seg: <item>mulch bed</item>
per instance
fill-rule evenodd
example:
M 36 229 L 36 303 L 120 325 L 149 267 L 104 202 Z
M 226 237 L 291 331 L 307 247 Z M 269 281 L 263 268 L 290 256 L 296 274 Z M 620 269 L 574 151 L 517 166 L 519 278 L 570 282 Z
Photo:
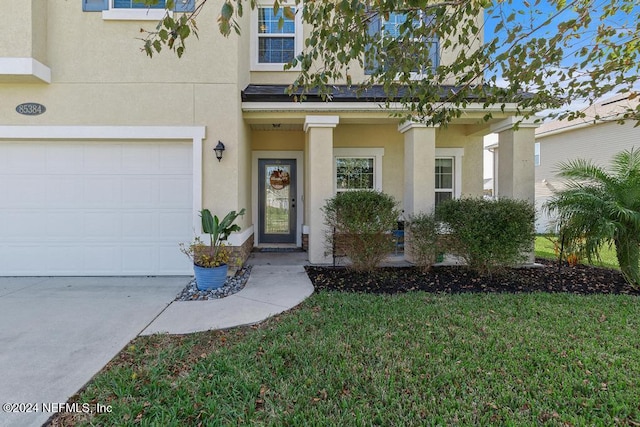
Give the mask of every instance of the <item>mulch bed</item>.
M 633 289 L 624 280 L 620 272 L 615 270 L 584 265 L 570 266 L 564 265 L 559 273 L 558 263 L 550 260 L 535 259 L 542 267 L 509 269 L 503 272 L 489 276 L 481 276 L 462 266 L 444 266 L 434 267 L 430 272 L 424 273 L 414 267 L 384 267 L 369 273 L 356 272 L 344 267 L 329 267 L 307 266 L 306 271 L 317 291 L 325 290 L 382 294 L 390 294 L 419 291 L 453 293 L 506 292 L 512 293 L 533 292 L 559 292 L 579 294 L 621 294 L 640 295 L 640 290 Z

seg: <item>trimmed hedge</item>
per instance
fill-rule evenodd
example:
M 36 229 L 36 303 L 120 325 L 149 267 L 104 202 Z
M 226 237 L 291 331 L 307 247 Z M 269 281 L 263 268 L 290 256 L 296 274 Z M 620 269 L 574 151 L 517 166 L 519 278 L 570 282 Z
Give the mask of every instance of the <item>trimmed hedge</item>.
M 429 271 L 436 261 L 439 250 L 439 236 L 440 224 L 433 213 L 419 213 L 410 217 L 407 222 L 407 228 L 410 244 L 410 250 L 414 263 L 424 271 Z
M 397 202 L 390 196 L 381 192 L 365 190 L 342 192 L 328 200 L 323 208 L 327 229 L 326 240 L 328 248 L 333 248 L 334 238 L 339 242 L 341 252 L 345 254 L 352 262 L 351 268 L 361 271 L 371 271 L 393 250 L 393 243 L 389 231 L 395 228 L 399 212 L 397 208 Z
M 436 208 L 436 218 L 443 223 L 449 233 L 449 238 L 442 241 L 446 244 L 445 251 L 461 257 L 465 260 L 469 267 L 483 274 L 490 274 L 494 271 L 526 261 L 528 253 L 532 252 L 535 236 L 534 224 L 535 216 L 535 207 L 527 201 L 509 199 L 489 200 L 477 198 L 464 198 L 442 202 Z

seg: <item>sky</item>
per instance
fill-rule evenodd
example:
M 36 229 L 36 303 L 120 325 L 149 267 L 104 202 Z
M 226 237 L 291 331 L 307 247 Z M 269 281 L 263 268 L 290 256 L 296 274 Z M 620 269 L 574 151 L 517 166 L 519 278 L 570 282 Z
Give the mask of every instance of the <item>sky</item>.
M 495 16 L 497 12 L 501 12 L 504 17 L 516 11 L 516 20 L 524 24 L 537 25 L 542 22 L 556 11 L 555 5 L 558 1 L 541 0 L 537 2 L 533 0 L 529 3 L 525 0 L 506 0 L 495 2 L 497 9 L 485 11 L 485 43 L 495 37 L 506 39 L 506 30 L 496 30 L 496 26 L 502 19 Z M 635 20 L 640 14 L 640 1 L 636 1 L 632 12 L 628 14 L 620 12 L 613 16 L 605 19 L 604 24 L 613 25 L 618 25 L 625 22 L 633 26 L 637 25 Z M 553 23 L 545 32 L 541 31 L 535 34 L 536 37 L 550 37 L 556 34 L 555 29 L 559 22 L 564 22 L 576 16 L 574 11 L 565 11 L 553 21 Z M 602 11 L 607 4 L 611 4 L 613 0 L 594 0 L 591 29 L 595 30 L 598 25 L 602 24 L 601 17 Z M 580 46 L 591 42 L 590 32 L 584 32 L 580 34 L 582 40 Z M 585 101 L 576 101 L 571 105 L 571 109 L 582 109 L 588 105 Z M 509 83 L 497 74 L 499 84 L 507 85 Z M 574 58 L 568 58 L 561 64 L 566 65 L 577 60 Z M 631 3 L 631 0 L 618 0 L 616 4 Z M 634 87 L 640 90 L 640 82 Z

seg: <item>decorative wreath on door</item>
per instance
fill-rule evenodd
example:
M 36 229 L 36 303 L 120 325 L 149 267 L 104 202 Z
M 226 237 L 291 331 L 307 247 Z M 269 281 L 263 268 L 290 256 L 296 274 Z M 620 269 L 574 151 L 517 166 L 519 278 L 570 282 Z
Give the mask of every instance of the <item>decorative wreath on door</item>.
M 290 178 L 289 173 L 280 169 L 277 169 L 272 172 L 269 179 L 271 187 L 276 190 L 280 190 L 284 188 L 290 184 Z

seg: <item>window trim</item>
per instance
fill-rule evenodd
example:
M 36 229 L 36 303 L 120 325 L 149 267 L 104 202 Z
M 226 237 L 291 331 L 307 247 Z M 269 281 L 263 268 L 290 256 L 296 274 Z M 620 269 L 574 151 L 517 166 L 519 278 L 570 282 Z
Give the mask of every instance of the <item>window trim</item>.
M 434 56 L 432 66 L 434 72 L 440 64 L 441 55 L 440 48 L 440 41 L 438 37 L 435 37 L 428 41 L 433 46 L 432 48 Z M 379 20 L 379 35 L 381 40 L 388 36 L 385 30 L 385 23 L 388 22 L 383 16 L 378 15 L 376 20 Z M 421 71 L 411 71 L 409 79 L 412 80 L 421 80 L 429 76 L 423 72 L 424 68 L 423 66 Z M 420 26 L 425 25 L 425 19 L 424 12 L 420 12 Z M 365 75 L 368 75 L 372 74 L 372 70 L 368 70 L 365 65 Z M 397 12 L 391 12 L 395 15 L 404 15 L 405 13 L 399 11 Z M 416 38 L 413 42 L 423 42 Z M 396 79 L 399 79 L 399 75 L 396 75 Z
M 457 199 L 461 197 L 462 181 L 462 159 L 464 155 L 464 148 L 436 148 L 435 159 L 442 158 L 453 159 L 453 198 Z M 439 190 L 434 188 L 434 195 Z M 434 179 L 435 177 L 435 168 L 434 170 Z
M 114 0 L 108 0 L 108 9 L 102 10 L 102 16 L 103 20 L 126 20 L 149 21 L 158 21 L 164 18 L 167 14 L 172 17 L 175 11 L 164 8 L 114 8 Z M 180 13 L 191 13 L 188 11 L 181 12 Z M 181 0 L 176 0 L 177 2 Z
M 333 153 L 333 189 L 334 194 L 338 194 L 337 181 L 337 169 L 336 162 L 337 158 L 369 158 L 374 160 L 373 171 L 374 169 L 374 188 L 371 190 L 382 191 L 382 162 L 384 154 L 384 148 L 334 148 Z
M 259 49 L 259 33 L 258 28 L 259 8 L 273 8 L 273 4 L 266 1 L 259 1 L 255 8 L 253 8 L 251 13 L 250 40 L 250 71 L 301 71 L 299 65 L 288 70 L 284 70 L 285 63 L 261 63 L 258 61 Z M 293 34 L 294 40 L 294 57 L 302 52 L 303 46 L 302 15 L 300 11 L 296 11 L 294 20 L 295 30 Z M 296 7 L 295 3 L 288 3 L 281 4 L 280 8 L 287 7 Z M 286 37 L 289 33 L 283 34 L 273 34 L 274 37 L 282 36 Z

